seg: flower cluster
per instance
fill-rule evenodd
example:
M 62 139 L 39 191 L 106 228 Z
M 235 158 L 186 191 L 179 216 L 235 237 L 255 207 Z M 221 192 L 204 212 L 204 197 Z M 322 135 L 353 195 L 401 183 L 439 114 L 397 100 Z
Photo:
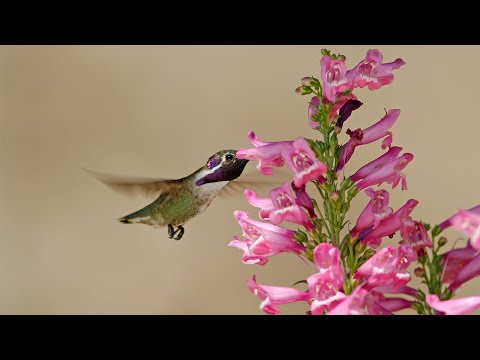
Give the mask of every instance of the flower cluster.
M 253 147 L 238 150 L 236 156 L 241 159 L 256 160 L 258 172 L 268 176 L 274 175 L 274 167 L 288 166 L 293 174 L 291 181 L 271 190 L 267 197 L 259 197 L 253 190 L 245 189 L 245 197 L 250 204 L 259 209 L 259 220 L 252 219 L 246 211 L 235 211 L 235 217 L 242 230 L 242 238 L 235 236 L 229 245 L 243 250 L 242 261 L 246 264 L 265 265 L 270 257 L 283 253 L 293 253 L 314 263 L 319 271 L 294 285 L 305 283 L 306 289 L 258 284 L 255 274 L 246 284 L 252 293 L 261 300 L 260 308 L 267 314 L 278 314 L 280 305 L 301 301 L 310 306 L 306 314 L 392 314 L 399 310 L 411 308 L 421 314 L 465 314 L 480 308 L 480 296 L 452 299 L 457 289 L 464 283 L 480 274 L 480 206 L 460 211 L 435 227 L 411 217 L 419 201 L 410 198 L 397 210 L 389 206 L 389 191 L 377 187 L 385 183 L 394 189 L 401 183 L 401 190 L 407 190 L 405 169 L 414 158 L 412 154 L 393 144 L 392 129 L 400 116 L 400 109 L 391 109 L 374 124 L 364 129 L 346 129 L 348 140 L 340 145 L 338 138 L 352 114 L 364 104 L 352 92 L 358 88 L 379 89 L 395 80 L 393 71 L 406 64 L 401 58 L 385 64 L 380 50 L 369 50 L 364 59 L 351 69 L 347 69 L 345 56 L 332 53 L 324 49 L 322 53 L 320 78 L 304 77 L 295 92 L 302 95 L 312 95 L 308 108 L 308 125 L 321 134 L 322 140 L 299 138 L 290 141 L 268 142 L 260 140 L 252 130 L 247 135 Z M 349 170 L 347 165 L 358 146 L 378 144 L 385 153 L 358 169 Z M 453 227 L 469 238 L 467 246 L 440 253 L 448 241 L 440 232 L 449 227 Z M 351 202 L 362 191 L 369 200 L 352 228 L 345 229 Z M 411 275 L 408 270 L 412 263 L 417 263 L 413 273 L 421 279 L 426 289 L 410 287 Z M 320 197 L 318 201 L 306 191 L 307 183 L 313 183 Z M 398 236 L 397 245 L 381 247 L 383 239 Z M 296 231 L 281 227 L 285 221 L 300 226 Z

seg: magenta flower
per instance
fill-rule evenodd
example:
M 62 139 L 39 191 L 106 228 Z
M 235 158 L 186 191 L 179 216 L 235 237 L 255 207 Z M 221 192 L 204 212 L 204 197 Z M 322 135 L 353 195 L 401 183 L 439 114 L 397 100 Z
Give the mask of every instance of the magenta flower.
M 377 291 L 373 288 L 367 295 L 365 300 L 367 309 L 370 315 L 393 315 L 393 312 L 408 308 L 411 308 L 413 302 L 399 297 L 385 297 L 384 293 Z
M 369 163 L 360 169 L 351 177 L 354 182 L 362 180 L 355 185 L 358 189 L 363 189 L 366 187 L 374 185 L 381 185 L 384 181 L 392 185 L 392 189 L 396 187 L 401 179 L 402 186 L 402 190 L 407 190 L 406 176 L 401 171 L 413 160 L 414 155 L 410 153 L 406 153 L 399 157 L 396 157 L 402 148 L 392 147 L 387 153 Z
M 320 124 L 319 122 L 313 121 L 312 117 L 316 114 L 319 108 L 320 102 L 318 96 L 313 96 L 309 104 L 308 111 L 308 118 L 309 124 L 312 129 L 316 129 Z
M 347 76 L 347 70 L 344 62 L 340 60 L 333 59 L 329 56 L 323 56 L 321 60 L 321 72 L 322 82 L 323 96 L 331 102 L 335 102 L 338 94 L 347 90 L 350 90 L 352 86 L 352 82 Z
M 427 231 L 422 223 L 418 221 L 414 221 L 410 222 L 407 222 L 401 231 L 401 235 L 403 240 L 418 254 L 422 253 L 425 247 L 432 248 L 432 244 L 427 232 Z
M 381 222 L 387 217 L 393 213 L 393 209 L 387 206 L 389 202 L 389 194 L 386 190 L 380 189 L 382 190 L 375 191 L 371 188 L 365 190 L 365 192 L 371 199 L 365 208 L 360 215 L 357 221 L 355 226 L 350 233 L 352 238 L 357 236 L 363 231 L 368 228 L 372 227 L 373 230 L 378 227 Z
M 248 280 L 247 285 L 252 293 L 257 297 L 261 299 L 260 309 L 270 315 L 279 314 L 280 310 L 276 306 L 299 301 L 309 301 L 311 297 L 308 292 L 302 291 L 292 288 L 261 285 L 257 284 L 255 274 L 252 279 Z
M 350 93 L 346 95 L 340 95 L 338 99 L 334 104 L 330 112 L 329 117 L 329 121 L 330 123 L 335 120 L 335 116 L 340 116 L 339 112 L 342 107 L 350 100 L 358 100 L 358 98 L 352 93 Z
M 249 141 L 256 147 L 245 149 L 239 149 L 236 154 L 236 157 L 240 159 L 254 160 L 258 161 L 257 170 L 264 175 L 272 175 L 273 171 L 272 166 L 277 167 L 283 167 L 285 162 L 282 155 L 282 151 L 291 147 L 292 141 L 270 142 L 263 142 L 258 139 L 252 130 L 248 134 Z
M 480 296 L 465 297 L 463 298 L 444 301 L 439 300 L 437 295 L 428 294 L 426 297 L 426 301 L 431 308 L 446 315 L 465 315 L 470 313 L 480 308 Z
M 355 68 L 351 70 L 351 75 L 353 79 L 354 86 L 362 88 L 366 86 L 371 90 L 379 89 L 381 86 L 389 84 L 393 81 L 394 77 L 392 71 L 401 67 L 405 62 L 401 59 L 397 58 L 394 62 L 382 64 L 383 56 L 380 50 L 374 49 L 368 51 L 365 59 L 358 64 Z
M 287 147 L 283 147 L 282 152 L 283 157 L 286 161 L 288 166 L 294 171 L 294 182 L 295 186 L 300 187 L 304 185 L 311 180 L 317 180 L 321 178 L 323 174 L 327 171 L 327 167 L 322 162 L 318 160 L 307 142 L 303 137 L 298 137 L 292 144 L 292 146 Z
M 410 264 L 413 258 L 413 252 L 411 248 L 401 245 L 396 249 L 390 246 L 384 248 L 378 252 L 363 264 L 355 273 L 354 278 L 362 280 L 366 283 L 362 286 L 367 290 L 389 284 L 392 284 L 393 291 L 407 284 L 410 280 L 410 274 L 405 271 Z
M 306 189 L 306 185 L 302 185 L 301 187 L 294 186 L 296 185 L 292 181 L 291 186 L 296 195 L 296 197 L 300 205 L 304 207 L 308 212 L 311 218 L 316 218 L 316 215 L 314 211 L 314 206 L 311 197 L 307 194 Z
M 387 136 L 391 136 L 391 134 L 388 130 L 394 125 L 400 114 L 400 110 L 396 109 L 392 109 L 378 122 L 364 130 L 358 129 L 354 131 L 347 130 L 347 134 L 351 137 L 347 143 L 343 145 L 342 150 L 337 168 L 337 171 L 341 170 L 350 159 L 353 154 L 356 147 L 360 145 L 365 145 Z M 391 138 L 389 141 L 383 144 L 382 148 L 385 148 L 385 145 L 391 144 Z
M 308 230 L 312 230 L 313 226 L 306 212 L 301 207 L 301 201 L 297 200 L 290 185 L 287 181 L 281 187 L 275 188 L 270 191 L 270 198 L 259 198 L 254 191 L 246 189 L 244 193 L 247 200 L 250 204 L 261 209 L 260 212 L 260 218 L 270 220 L 272 224 L 277 225 L 284 221 L 288 221 L 302 225 Z
M 321 243 L 314 250 L 314 260 L 319 270 L 318 274 L 311 275 L 307 280 L 310 294 L 314 299 L 311 305 L 311 314 L 316 315 L 323 314 L 324 311 L 334 307 L 335 305 L 346 297 L 342 291 L 344 278 L 342 269 L 340 263 L 340 253 L 338 249 L 327 243 Z
M 464 283 L 480 275 L 480 251 L 473 249 L 469 243 L 465 248 L 451 250 L 443 255 L 443 273 L 442 282 L 449 285 L 450 290 L 456 290 Z
M 459 212 L 450 219 L 450 222 L 455 229 L 470 237 L 470 243 L 473 249 L 480 250 L 480 215 L 473 211 L 464 210 L 460 209 Z
M 449 218 L 441 223 L 442 224 L 438 225 L 440 229 L 444 230 L 452 225 L 451 220 L 453 218 L 458 215 L 456 214 L 455 214 Z M 469 212 L 473 213 L 477 215 L 480 215 L 480 205 L 476 205 L 478 206 L 472 207 L 473 208 L 466 210 Z
M 235 211 L 234 214 L 242 230 L 244 241 L 241 241 L 236 235 L 228 245 L 244 251 L 242 261 L 246 264 L 254 264 L 263 265 L 267 262 L 269 257 L 286 252 L 292 252 L 300 255 L 304 251 L 304 247 L 293 241 L 294 231 L 267 223 L 263 223 L 250 218 L 247 212 L 243 211 Z
M 342 301 L 336 305 L 333 309 L 328 312 L 328 315 L 366 315 L 365 304 L 367 294 L 368 296 L 368 291 L 364 289 L 360 286 L 354 289 L 355 290 Z
M 418 201 L 413 199 L 409 199 L 404 206 L 391 215 L 385 218 L 375 229 L 371 228 L 368 228 L 360 233 L 358 237 L 364 244 L 369 244 L 373 249 L 379 246 L 383 237 L 392 235 L 403 228 L 407 224 L 413 222 L 409 215 L 418 204 Z

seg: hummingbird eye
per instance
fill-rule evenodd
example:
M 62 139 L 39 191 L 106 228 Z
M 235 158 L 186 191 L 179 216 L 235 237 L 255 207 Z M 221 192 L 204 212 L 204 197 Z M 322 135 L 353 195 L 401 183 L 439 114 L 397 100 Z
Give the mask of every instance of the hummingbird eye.
M 235 157 L 231 154 L 227 154 L 225 158 L 226 158 L 227 161 L 232 161 L 234 158 Z

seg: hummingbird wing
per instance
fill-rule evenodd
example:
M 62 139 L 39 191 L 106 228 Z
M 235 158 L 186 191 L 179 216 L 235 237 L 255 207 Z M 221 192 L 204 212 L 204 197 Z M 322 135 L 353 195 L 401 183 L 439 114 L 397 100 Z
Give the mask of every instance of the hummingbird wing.
M 250 181 L 235 180 L 230 182 L 221 189 L 218 195 L 219 197 L 224 198 L 240 195 L 243 195 L 244 189 L 250 189 L 259 192 L 260 190 L 265 191 L 268 195 L 268 193 L 272 188 L 280 186 L 281 184 L 271 181 L 258 181 L 254 180 Z
M 131 196 L 136 195 L 141 195 L 149 198 L 158 197 L 161 193 L 173 191 L 181 187 L 181 181 L 172 179 L 160 178 L 149 178 L 131 177 L 111 175 L 90 170 L 83 169 L 88 173 L 113 190 L 123 194 Z

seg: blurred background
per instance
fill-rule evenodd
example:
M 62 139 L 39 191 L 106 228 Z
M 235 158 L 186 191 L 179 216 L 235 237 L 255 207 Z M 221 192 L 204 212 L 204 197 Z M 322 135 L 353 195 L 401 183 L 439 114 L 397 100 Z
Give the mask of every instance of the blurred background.
M 272 258 L 266 267 L 241 264 L 241 251 L 227 246 L 233 235 L 242 235 L 232 213 L 236 209 L 247 209 L 254 218 L 258 213 L 242 196 L 226 199 L 216 199 L 202 215 L 187 224 L 182 241 L 169 240 L 166 230 L 140 225 L 122 225 L 116 219 L 148 204 L 144 198 L 129 198 L 114 192 L 82 171 L 82 167 L 119 175 L 177 178 L 185 176 L 204 164 L 210 155 L 221 149 L 248 147 L 247 132 L 253 129 L 261 139 L 268 141 L 290 140 L 298 136 L 315 137 L 307 122 L 308 97 L 297 96 L 294 91 L 303 76 L 319 76 L 321 49 L 325 47 L 346 56 L 348 69 L 356 65 L 370 48 L 380 48 L 387 63 L 401 57 L 407 64 L 395 72 L 395 82 L 373 93 L 366 88 L 356 90 L 356 94 L 364 104 L 346 123 L 346 128 L 365 128 L 385 115 L 384 109 L 399 108 L 403 112 L 393 128 L 393 143 L 414 154 L 415 160 L 405 169 L 409 191 L 391 191 L 391 205 L 395 210 L 411 197 L 420 201 L 412 216 L 428 222 L 439 223 L 454 213 L 458 207 L 469 208 L 480 203 L 478 155 L 480 72 L 480 48 L 459 46 L 324 46 L 1 46 L 0 52 L 0 314 L 260 314 L 259 300 L 250 293 L 245 283 L 255 273 L 260 284 L 288 286 L 316 271 L 293 255 L 285 254 Z M 345 172 L 351 173 L 383 152 L 378 144 L 357 149 Z M 463 285 L 457 295 L 480 295 L 480 278 Z M 354 222 L 369 199 L 361 193 L 352 206 L 350 219 Z M 284 314 L 301 314 L 308 310 L 304 303 L 282 306 Z M 463 236 L 449 229 L 450 244 Z M 246 172 L 253 173 L 255 164 L 248 164 Z

